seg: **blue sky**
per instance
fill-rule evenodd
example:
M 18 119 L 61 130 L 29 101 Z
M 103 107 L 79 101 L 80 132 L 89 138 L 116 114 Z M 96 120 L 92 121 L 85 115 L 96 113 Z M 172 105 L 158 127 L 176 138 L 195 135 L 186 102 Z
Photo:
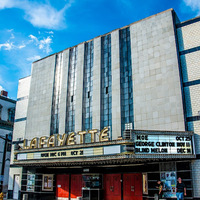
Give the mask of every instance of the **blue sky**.
M 108 32 L 157 13 L 161 12 L 170 8 L 174 8 L 180 20 L 183 21 L 196 17 L 200 14 L 200 0 L 0 0 L 0 90 L 5 89 L 8 93 L 9 98 L 16 99 L 17 95 L 18 79 L 31 75 L 31 66 L 33 61 L 55 53 Z

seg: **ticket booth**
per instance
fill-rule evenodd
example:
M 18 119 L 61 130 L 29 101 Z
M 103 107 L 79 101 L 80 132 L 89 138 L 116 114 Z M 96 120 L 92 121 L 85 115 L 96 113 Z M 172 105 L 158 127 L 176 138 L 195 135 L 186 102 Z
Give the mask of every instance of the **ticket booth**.
M 87 174 L 83 175 L 83 180 L 82 195 L 82 199 L 85 200 L 101 200 L 102 198 L 102 175 L 100 174 Z

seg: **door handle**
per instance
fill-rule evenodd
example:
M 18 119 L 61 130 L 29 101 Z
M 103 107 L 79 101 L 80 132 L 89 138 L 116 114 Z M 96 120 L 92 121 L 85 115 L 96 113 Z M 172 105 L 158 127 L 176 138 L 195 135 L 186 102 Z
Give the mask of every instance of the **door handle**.
M 131 186 L 131 191 L 134 192 L 134 186 Z

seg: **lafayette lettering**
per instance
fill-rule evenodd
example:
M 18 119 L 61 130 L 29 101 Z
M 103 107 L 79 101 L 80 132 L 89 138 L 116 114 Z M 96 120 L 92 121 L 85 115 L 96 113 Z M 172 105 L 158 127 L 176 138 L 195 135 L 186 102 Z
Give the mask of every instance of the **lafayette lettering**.
M 39 138 L 36 137 L 31 140 L 30 145 L 28 145 L 28 142 L 25 138 L 23 144 L 23 149 L 32 149 L 39 148 L 50 147 L 59 146 L 72 145 L 76 144 L 76 140 L 75 136 L 76 136 L 74 132 L 73 132 L 68 135 L 66 134 L 60 135 L 59 133 L 56 137 L 56 135 L 53 135 L 49 137 L 43 136 Z M 96 142 L 96 135 L 98 132 L 99 131 L 96 129 L 91 130 L 87 131 L 80 131 L 76 134 L 80 136 L 80 144 L 84 144 L 84 140 L 85 134 L 90 134 L 91 136 L 91 141 L 92 143 Z M 106 126 L 100 133 L 99 138 L 99 142 L 109 141 L 108 134 L 108 129 Z M 44 154 L 43 157 L 48 157 L 47 154 Z M 50 157 L 57 156 L 52 154 Z

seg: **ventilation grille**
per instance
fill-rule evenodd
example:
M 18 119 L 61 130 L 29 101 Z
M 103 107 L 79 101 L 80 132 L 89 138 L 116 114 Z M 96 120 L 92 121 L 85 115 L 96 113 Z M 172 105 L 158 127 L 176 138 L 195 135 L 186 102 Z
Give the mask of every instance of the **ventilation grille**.
M 133 139 L 133 130 L 131 129 L 129 130 L 125 130 L 123 133 L 123 139 L 130 140 L 128 139 Z

